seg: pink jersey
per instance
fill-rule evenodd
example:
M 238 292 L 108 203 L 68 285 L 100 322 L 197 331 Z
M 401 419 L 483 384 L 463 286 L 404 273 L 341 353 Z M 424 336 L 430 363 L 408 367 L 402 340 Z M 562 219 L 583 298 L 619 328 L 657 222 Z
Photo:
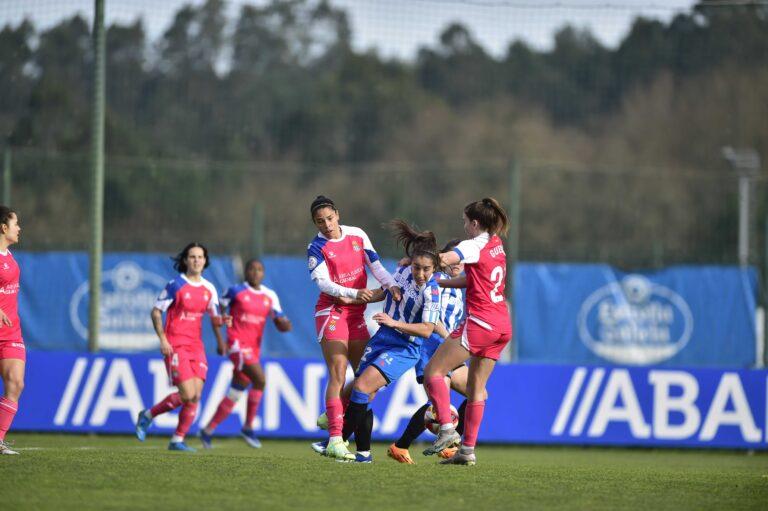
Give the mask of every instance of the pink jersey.
M 319 233 L 308 246 L 308 265 L 311 277 L 320 286 L 321 292 L 316 307 L 316 314 L 327 314 L 334 302 L 336 296 L 354 298 L 358 289 L 366 288 L 367 284 L 366 266 L 370 267 L 378 281 L 387 287 L 394 284 L 392 277 L 382 266 L 378 256 L 365 232 L 359 228 L 347 226 L 340 226 L 342 236 L 338 239 L 331 240 Z M 350 311 L 364 311 L 365 305 L 347 306 Z M 332 296 L 329 292 L 336 292 Z
M 208 281 L 204 279 L 197 283 L 190 282 L 183 273 L 169 282 L 159 296 L 154 307 L 167 313 L 164 330 L 167 338 L 172 347 L 189 346 L 202 349 L 202 317 L 207 310 L 211 315 L 218 315 L 218 296 L 214 286 Z
M 277 293 L 263 285 L 258 289 L 253 288 L 247 282 L 230 287 L 221 298 L 221 306 L 230 308 L 229 312 L 233 319 L 232 327 L 228 328 L 227 333 L 228 340 L 231 344 L 235 341 L 249 345 L 260 345 L 267 318 L 275 318 L 284 316 Z
M 504 296 L 506 277 L 506 257 L 501 239 L 497 235 L 490 236 L 486 232 L 472 239 L 462 241 L 454 250 L 465 264 L 465 270 L 467 281 L 466 304 L 467 318 L 490 330 L 511 331 L 511 323 Z
M 0 341 L 8 341 L 23 342 L 22 336 L 20 320 L 18 313 L 18 298 L 20 275 L 20 268 L 9 250 L 4 254 L 0 252 L 0 309 L 4 312 L 11 322 L 12 326 L 6 326 L 0 322 Z

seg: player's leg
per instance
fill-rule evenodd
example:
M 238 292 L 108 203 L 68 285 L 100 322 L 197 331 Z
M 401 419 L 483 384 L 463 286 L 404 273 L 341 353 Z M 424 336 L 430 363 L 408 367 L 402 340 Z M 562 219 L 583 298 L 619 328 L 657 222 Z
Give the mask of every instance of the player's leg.
M 257 414 L 262 398 L 265 385 L 265 376 L 263 368 L 259 361 L 257 360 L 245 366 L 242 370 L 248 377 L 252 383 L 252 387 L 248 392 L 246 414 L 246 419 L 241 431 L 241 435 L 248 445 L 254 448 L 261 448 L 261 441 L 256 437 L 253 427 L 253 423 Z
M 205 427 L 200 430 L 199 436 L 204 448 L 211 448 L 213 433 L 220 423 L 228 417 L 250 384 L 250 380 L 247 375 L 243 370 L 236 365 L 233 369 L 233 375 L 231 383 L 226 395 L 223 397 L 211 419 Z
M 373 365 L 369 365 L 363 369 L 361 374 L 355 379 L 350 401 L 345 414 L 345 422 L 355 433 L 355 440 L 357 447 L 357 455 L 353 457 L 352 461 L 369 462 L 373 459 L 370 454 L 370 444 L 372 424 L 372 414 L 368 407 L 371 394 L 375 392 L 388 383 L 387 378 Z M 370 424 L 368 418 L 370 414 Z
M 4 358 L 0 360 L 0 376 L 2 377 L 4 393 L 0 400 L 0 455 L 6 454 L 10 455 L 19 453 L 8 447 L 5 441 L 5 437 L 10 427 L 17 412 L 19 399 L 24 387 L 25 364 L 25 360 L 18 358 Z
M 181 397 L 178 391 L 169 394 L 165 398 L 148 409 L 142 410 L 138 415 L 135 428 L 135 434 L 140 441 L 144 441 L 148 430 L 151 425 L 153 419 L 157 416 L 174 410 L 182 405 Z M 179 368 L 179 354 L 173 353 L 164 359 L 166 370 L 170 381 L 177 386 L 180 377 Z
M 437 454 L 447 447 L 451 447 L 460 440 L 460 436 L 456 433 L 451 417 L 450 404 L 450 392 L 444 378 L 450 371 L 462 363 L 469 356 L 469 352 L 463 345 L 460 339 L 451 337 L 445 340 L 432 357 L 425 370 L 425 381 L 430 399 L 434 406 L 441 424 L 440 432 L 434 443 L 424 451 L 425 455 Z
M 169 445 L 169 450 L 177 450 L 181 451 L 194 452 L 194 448 L 188 447 L 184 441 L 187 434 L 194 421 L 204 382 L 201 378 L 195 376 L 179 383 L 178 388 L 182 400 L 182 404 L 177 427 Z
M 324 338 L 321 342 L 322 351 L 328 370 L 328 380 L 325 397 L 328 420 L 329 441 L 341 441 L 341 437 L 343 425 L 343 416 L 344 410 L 341 398 L 341 392 L 345 382 L 348 362 L 348 355 L 347 342 L 339 340 L 329 340 Z

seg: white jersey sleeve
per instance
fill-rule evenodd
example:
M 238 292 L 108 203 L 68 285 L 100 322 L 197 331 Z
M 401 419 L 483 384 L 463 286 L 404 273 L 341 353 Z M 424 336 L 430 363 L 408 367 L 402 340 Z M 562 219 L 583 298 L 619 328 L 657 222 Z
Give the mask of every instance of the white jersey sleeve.
M 211 294 L 211 298 L 210 299 L 207 307 L 208 311 L 211 316 L 219 316 L 219 300 L 217 291 L 215 287 L 210 281 L 204 280 L 204 285 Z
M 285 316 L 284 312 L 283 312 L 279 298 L 275 291 L 262 285 L 264 292 L 271 300 L 271 317 L 276 318 Z
M 478 263 L 480 256 L 480 252 L 489 241 L 489 236 L 486 232 L 474 238 L 460 242 L 453 250 L 460 258 L 461 262 L 468 264 Z

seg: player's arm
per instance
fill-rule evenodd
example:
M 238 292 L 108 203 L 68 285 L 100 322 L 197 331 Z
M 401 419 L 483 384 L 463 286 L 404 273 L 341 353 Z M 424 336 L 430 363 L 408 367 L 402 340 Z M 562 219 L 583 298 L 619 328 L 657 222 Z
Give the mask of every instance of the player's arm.
M 467 280 L 466 276 L 459 277 L 448 279 L 442 279 L 438 281 L 440 287 L 447 288 L 467 288 Z
M 308 249 L 308 264 L 311 278 L 316 284 L 321 292 L 335 298 L 362 299 L 366 304 L 372 295 L 372 291 L 368 289 L 361 289 L 349 288 L 333 282 L 328 271 L 322 252 L 313 245 L 311 243 Z
M 265 291 L 271 300 L 271 307 L 270 314 L 273 320 L 273 322 L 278 331 L 282 333 L 290 331 L 292 328 L 292 323 L 283 311 L 278 295 L 272 289 L 266 289 Z
M 222 299 L 223 304 L 220 311 L 220 303 L 218 295 L 215 288 L 210 288 L 211 296 L 208 306 L 208 312 L 211 318 L 211 325 L 217 344 L 217 353 L 220 355 L 227 355 L 227 346 L 222 335 L 221 330 L 221 326 L 231 327 L 232 323 L 232 316 L 226 313 L 227 305 L 231 305 L 231 300 Z
M 366 233 L 360 229 L 360 234 L 363 240 L 365 257 L 366 264 L 376 279 L 382 286 L 385 289 L 389 291 L 395 301 L 400 301 L 402 295 L 400 287 L 397 284 L 393 276 L 386 270 Z
M 395 320 L 387 314 L 383 312 L 375 313 L 372 319 L 380 325 L 387 326 L 396 329 L 401 332 L 408 335 L 426 338 L 430 336 L 433 332 L 435 327 L 435 323 L 426 322 L 416 323 L 409 323 Z
M 156 333 L 160 341 L 160 351 L 163 356 L 169 356 L 172 352 L 172 348 L 166 337 L 162 322 L 162 310 L 156 307 L 153 307 L 151 314 L 152 323 Z
M 361 300 L 357 299 L 337 298 L 336 303 L 347 305 L 357 305 L 369 303 L 373 303 L 383 301 L 386 295 L 386 291 L 382 288 L 379 288 L 372 291 L 372 296 L 370 300 L 366 301 Z
M 444 339 L 446 339 L 449 335 L 449 333 L 442 322 L 440 322 L 434 325 L 434 333 L 436 333 L 442 337 Z

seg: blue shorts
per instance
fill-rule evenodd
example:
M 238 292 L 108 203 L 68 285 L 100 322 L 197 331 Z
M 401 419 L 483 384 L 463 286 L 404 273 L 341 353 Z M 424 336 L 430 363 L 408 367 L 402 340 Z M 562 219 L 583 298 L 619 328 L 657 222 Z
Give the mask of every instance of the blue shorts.
M 419 344 L 409 341 L 408 337 L 389 327 L 382 326 L 367 343 L 357 371 L 356 376 L 361 375 L 371 365 L 381 372 L 389 384 L 396 380 L 415 365 L 419 361 L 420 349 Z
M 439 335 L 434 333 L 428 338 L 423 340 L 420 351 L 419 359 L 415 367 L 417 383 L 423 383 L 425 368 L 431 358 L 443 342 L 443 338 Z

